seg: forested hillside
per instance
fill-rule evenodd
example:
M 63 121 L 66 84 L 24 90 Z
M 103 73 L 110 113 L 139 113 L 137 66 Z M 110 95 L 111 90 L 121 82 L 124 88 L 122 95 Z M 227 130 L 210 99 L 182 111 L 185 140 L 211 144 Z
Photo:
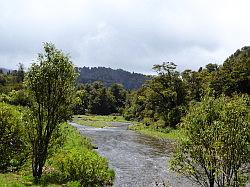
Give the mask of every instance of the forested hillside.
M 87 67 L 76 67 L 77 71 L 79 72 L 78 83 L 92 83 L 96 81 L 101 81 L 106 87 L 110 86 L 114 83 L 122 84 L 123 85 L 125 89 L 136 89 L 140 88 L 143 83 L 147 80 L 149 79 L 149 78 L 142 74 L 136 73 L 131 73 L 127 71 L 120 69 L 115 70 L 110 68 L 100 67 L 95 67 L 91 68 Z

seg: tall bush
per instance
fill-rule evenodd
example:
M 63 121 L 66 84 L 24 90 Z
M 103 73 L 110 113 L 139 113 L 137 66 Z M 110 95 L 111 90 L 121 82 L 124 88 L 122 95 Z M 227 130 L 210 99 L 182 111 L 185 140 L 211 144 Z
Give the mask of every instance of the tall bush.
M 213 187 L 216 183 L 218 187 L 231 186 L 238 186 L 243 185 L 246 181 L 246 177 L 245 172 L 249 171 L 249 166 L 250 156 L 250 139 L 249 102 L 249 96 L 235 96 L 232 98 L 228 98 L 224 96 L 216 99 L 212 98 L 206 98 L 201 102 L 191 106 L 188 114 L 183 120 L 183 124 L 187 137 L 181 143 L 179 149 L 172 160 L 171 165 L 171 169 L 185 175 L 198 184 L 204 186 L 208 186 Z
M 25 131 L 21 112 L 19 112 L 18 108 L 4 103 L 0 103 L 0 172 L 12 171 L 13 170 L 19 169 L 20 166 L 26 161 L 28 153 L 25 135 Z

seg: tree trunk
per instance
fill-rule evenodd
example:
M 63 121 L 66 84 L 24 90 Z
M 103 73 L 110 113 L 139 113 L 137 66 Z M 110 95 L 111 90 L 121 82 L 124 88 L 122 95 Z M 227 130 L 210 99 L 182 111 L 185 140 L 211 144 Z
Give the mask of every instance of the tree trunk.
M 215 175 L 214 177 L 215 171 L 216 170 L 212 170 L 210 174 L 209 181 L 209 185 L 210 187 L 214 187 L 215 179 Z
M 42 156 L 38 154 L 39 155 L 34 155 L 34 158 L 32 162 L 32 167 L 33 175 L 35 182 L 35 183 L 39 183 L 40 179 L 42 175 L 42 169 L 44 165 L 43 164 L 41 156 L 42 158 Z
M 39 145 L 41 146 L 36 148 L 38 149 L 33 153 L 32 167 L 33 175 L 33 176 L 35 180 L 36 183 L 39 183 L 40 179 L 42 175 L 43 169 L 43 167 L 47 158 L 47 150 L 48 144 L 44 145 L 44 143 Z
M 210 187 L 214 187 L 214 179 L 210 179 L 209 181 L 209 185 Z

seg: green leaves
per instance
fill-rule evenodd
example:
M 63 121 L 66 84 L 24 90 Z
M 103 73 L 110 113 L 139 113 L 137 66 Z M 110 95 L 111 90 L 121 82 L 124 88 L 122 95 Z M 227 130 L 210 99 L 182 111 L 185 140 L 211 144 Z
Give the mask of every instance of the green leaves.
M 109 169 L 107 160 L 99 155 L 93 150 L 92 151 L 93 146 L 88 139 L 81 135 L 77 129 L 73 127 L 68 124 L 64 124 L 62 129 L 62 133 L 67 133 L 67 135 L 64 146 L 55 153 L 54 156 L 49 159 L 49 162 L 63 181 L 77 181 L 83 186 L 103 186 L 112 184 L 114 177 L 114 171 Z
M 0 103 L 0 172 L 12 171 L 20 168 L 24 162 L 27 158 L 28 152 L 28 147 L 26 141 L 25 131 L 24 127 L 24 123 L 22 119 L 22 114 L 17 107 L 9 105 L 4 103 Z
M 249 148 L 250 144 L 250 139 L 249 104 L 249 96 L 235 96 L 230 98 L 223 96 L 217 99 L 206 97 L 202 102 L 192 105 L 188 114 L 184 117 L 182 125 L 184 128 L 186 133 L 187 139 L 182 141 L 178 151 L 172 161 L 172 169 L 188 176 L 194 181 L 205 186 L 211 184 L 211 182 L 215 183 L 219 186 L 238 186 L 243 182 L 238 180 L 240 176 L 244 176 L 244 168 L 246 164 L 249 164 L 250 158 L 249 159 L 250 152 Z
M 80 182 L 82 186 L 104 186 L 107 184 L 111 183 L 114 177 L 114 172 L 108 168 L 108 164 L 106 159 L 99 156 L 93 151 L 91 151 L 83 147 L 80 147 L 76 149 L 70 149 L 66 151 L 68 152 L 62 152 L 55 157 L 55 164 L 58 169 L 61 173 L 67 180 L 74 181 L 78 181 Z
M 33 161 L 32 159 L 33 174 L 38 180 L 41 176 L 43 167 L 48 156 L 49 150 L 59 137 L 57 131 L 61 123 L 65 122 L 71 118 L 72 114 L 73 101 L 75 97 L 75 80 L 77 75 L 75 72 L 73 65 L 68 56 L 61 51 L 56 49 L 54 45 L 50 43 L 45 43 L 44 46 L 45 53 L 38 55 L 37 63 L 33 63 L 26 75 L 25 82 L 27 89 L 33 101 L 31 109 L 31 117 L 28 122 L 28 132 L 33 151 Z
M 132 101 L 130 104 L 131 106 L 127 107 L 124 115 L 129 117 L 126 118 L 130 118 L 129 116 L 133 116 L 139 120 L 147 118 L 151 118 L 151 122 L 155 122 L 159 120 L 165 122 L 165 126 L 175 127 L 180 121 L 181 116 L 184 114 L 184 108 L 186 104 L 186 96 L 187 94 L 183 83 L 180 77 L 178 72 L 175 70 L 176 66 L 174 63 L 164 63 L 161 65 L 155 65 L 153 69 L 155 69 L 158 73 L 158 75 L 154 77 L 143 86 L 138 92 L 134 94 Z

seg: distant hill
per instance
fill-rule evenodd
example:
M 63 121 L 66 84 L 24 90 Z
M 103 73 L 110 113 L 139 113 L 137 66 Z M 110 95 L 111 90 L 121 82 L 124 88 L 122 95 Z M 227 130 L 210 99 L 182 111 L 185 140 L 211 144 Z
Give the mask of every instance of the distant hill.
M 77 82 L 80 83 L 91 83 L 95 81 L 102 81 L 105 86 L 109 86 L 113 84 L 114 83 L 122 84 L 123 85 L 125 89 L 136 89 L 140 88 L 145 81 L 149 79 L 150 78 L 145 75 L 137 73 L 131 73 L 127 71 L 120 69 L 115 70 L 110 68 L 102 67 L 95 67 L 91 68 L 87 67 L 78 67 L 75 69 L 79 72 L 80 76 L 78 78 Z
M 13 70 L 0 67 L 0 71 L 1 71 L 6 74 L 6 73 L 10 72 L 14 71 Z

